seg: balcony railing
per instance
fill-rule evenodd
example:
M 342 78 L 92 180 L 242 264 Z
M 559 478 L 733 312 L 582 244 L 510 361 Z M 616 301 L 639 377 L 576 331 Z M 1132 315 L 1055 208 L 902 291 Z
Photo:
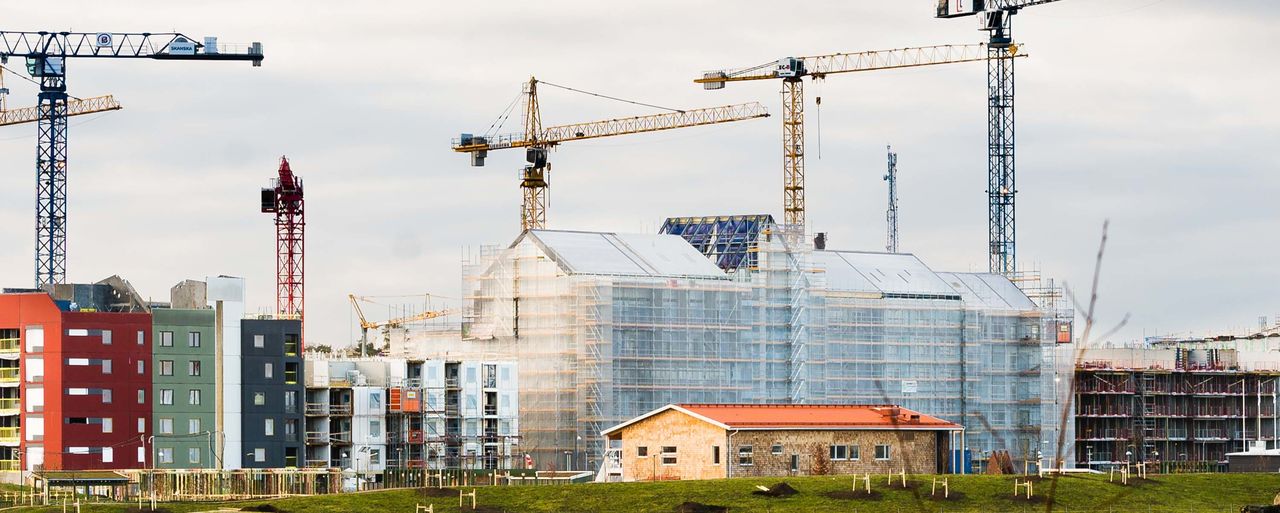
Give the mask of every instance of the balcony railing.
M 5 368 L 0 368 L 0 383 L 18 383 L 20 376 L 20 369 L 16 367 L 7 367 Z
M 494 416 L 498 414 L 498 410 L 496 406 L 492 406 L 486 405 L 484 409 L 484 415 Z
M 17 444 L 20 440 L 20 431 L 18 427 L 0 427 L 0 444 Z
M 321 459 L 309 459 L 305 461 L 306 467 L 311 468 L 327 468 L 329 465 L 329 461 Z
M 20 461 L 15 459 L 16 460 L 0 460 L 0 471 L 15 471 L 20 470 Z
M 326 415 L 328 410 L 328 405 L 324 403 L 307 403 L 305 406 L 305 415 Z
M 330 415 L 351 415 L 352 411 L 352 404 L 330 404 Z
M 0 353 L 8 353 L 20 351 L 20 338 L 15 337 L 13 338 L 0 338 Z
M 20 398 L 0 398 L 0 415 L 10 415 L 15 414 L 20 411 Z
M 306 443 L 313 444 L 323 444 L 328 443 L 328 438 L 327 434 L 320 432 L 307 432 L 305 436 L 306 436 Z
M 331 433 L 329 438 L 331 443 L 351 444 L 351 432 L 342 432 L 340 433 Z

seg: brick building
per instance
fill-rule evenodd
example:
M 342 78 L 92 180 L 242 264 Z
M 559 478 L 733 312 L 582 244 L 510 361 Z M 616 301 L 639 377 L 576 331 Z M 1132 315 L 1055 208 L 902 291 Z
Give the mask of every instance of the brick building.
M 909 473 L 938 473 L 946 470 L 953 442 L 964 429 L 959 425 L 896 406 L 882 405 L 807 405 L 688 404 L 668 405 L 606 430 L 602 434 L 607 442 L 606 459 L 599 480 L 624 481 L 709 479 L 730 477 L 881 473 L 905 469 Z

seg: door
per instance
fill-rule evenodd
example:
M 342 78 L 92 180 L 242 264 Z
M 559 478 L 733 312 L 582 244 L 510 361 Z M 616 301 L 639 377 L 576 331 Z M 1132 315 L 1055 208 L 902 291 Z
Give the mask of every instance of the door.
M 797 474 L 799 469 L 799 454 L 792 454 L 790 461 L 790 469 L 793 474 Z

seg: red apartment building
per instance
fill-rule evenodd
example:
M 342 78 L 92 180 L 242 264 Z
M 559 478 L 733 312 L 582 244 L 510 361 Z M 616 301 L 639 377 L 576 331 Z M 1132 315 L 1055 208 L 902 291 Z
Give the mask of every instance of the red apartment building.
M 71 301 L 56 301 L 46 292 L 0 294 L 0 470 L 20 469 L 72 470 L 146 468 L 151 426 L 151 315 L 147 313 L 107 312 L 97 307 L 83 307 L 74 312 Z

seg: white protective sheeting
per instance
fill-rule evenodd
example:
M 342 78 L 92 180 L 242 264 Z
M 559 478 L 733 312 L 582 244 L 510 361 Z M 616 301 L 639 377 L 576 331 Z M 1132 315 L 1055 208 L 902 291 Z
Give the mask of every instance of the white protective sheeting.
M 955 291 L 933 271 L 912 254 L 896 254 L 863 252 L 815 251 L 812 258 L 826 273 L 827 287 L 834 291 L 873 292 L 897 294 L 956 295 Z
M 977 309 L 1019 310 L 1036 308 L 1034 302 L 1029 298 L 1015 285 L 1005 277 L 993 274 L 979 273 L 939 273 L 940 277 L 954 289 L 960 295 L 967 305 Z
M 725 273 L 681 237 L 672 235 L 626 234 L 537 230 L 528 232 L 535 242 L 569 274 L 616 275 L 662 277 L 689 277 L 726 278 Z

